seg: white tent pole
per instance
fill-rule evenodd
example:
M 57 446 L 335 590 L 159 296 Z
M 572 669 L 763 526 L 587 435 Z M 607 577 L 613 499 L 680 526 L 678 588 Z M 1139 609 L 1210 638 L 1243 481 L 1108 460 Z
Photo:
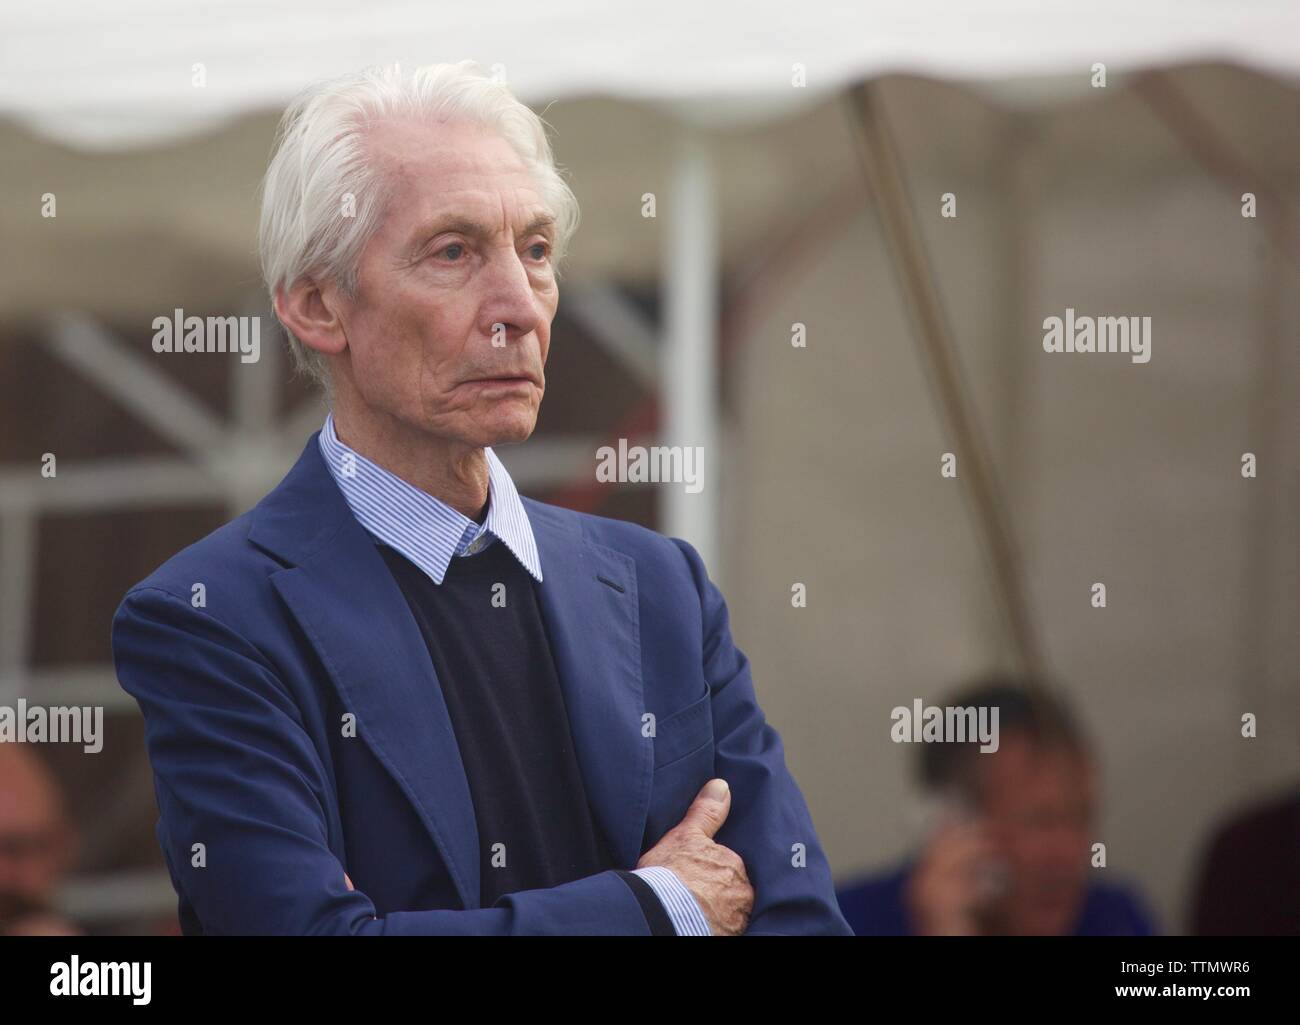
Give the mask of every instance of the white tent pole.
M 661 277 L 664 289 L 662 402 L 663 414 L 660 443 L 702 453 L 702 459 L 693 464 L 701 485 L 690 493 L 684 483 L 661 484 L 663 532 L 690 541 L 710 567 L 716 554 L 719 467 L 720 455 L 717 444 L 717 313 L 718 249 L 715 179 L 707 138 L 702 131 L 684 125 L 679 133 L 667 198 L 665 263 Z

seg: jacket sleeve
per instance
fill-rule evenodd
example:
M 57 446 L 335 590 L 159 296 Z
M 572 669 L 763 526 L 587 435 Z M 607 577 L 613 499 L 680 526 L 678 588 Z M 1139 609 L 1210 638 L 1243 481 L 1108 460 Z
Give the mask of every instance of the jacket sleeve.
M 649 935 L 647 920 L 631 887 L 613 869 L 549 889 L 513 893 L 486 909 L 405 911 L 380 917 L 366 894 L 348 889 L 341 862 L 328 845 L 325 797 L 330 779 L 291 696 L 263 654 L 216 618 L 167 591 L 146 586 L 129 592 L 115 615 L 112 638 L 115 664 L 121 686 L 137 700 L 143 714 L 160 815 L 158 835 L 177 883 L 208 934 L 498 935 L 591 934 Z
M 817 935 L 853 935 L 836 902 L 831 872 L 801 792 L 785 764 L 782 741 L 776 730 L 768 724 L 757 702 L 748 659 L 733 643 L 725 600 L 708 575 L 699 554 L 687 541 L 672 537 L 685 559 L 701 601 L 704 675 L 710 689 L 715 749 L 714 775 L 727 781 L 732 791 L 731 811 L 714 840 L 741 855 L 754 892 L 754 906 L 746 934 Z

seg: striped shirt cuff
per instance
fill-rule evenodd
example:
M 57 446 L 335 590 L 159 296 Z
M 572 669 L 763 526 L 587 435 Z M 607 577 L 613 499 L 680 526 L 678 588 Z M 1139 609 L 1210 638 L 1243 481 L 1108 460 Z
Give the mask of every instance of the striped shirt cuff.
M 710 936 L 711 930 L 707 921 L 693 895 L 672 870 L 660 865 L 646 868 L 633 870 L 633 874 L 641 878 L 652 888 L 664 907 L 678 935 Z

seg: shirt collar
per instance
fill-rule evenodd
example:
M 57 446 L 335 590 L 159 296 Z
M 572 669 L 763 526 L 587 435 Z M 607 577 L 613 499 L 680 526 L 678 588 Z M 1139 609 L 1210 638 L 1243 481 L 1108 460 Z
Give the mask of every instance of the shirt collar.
M 438 584 L 442 583 L 452 556 L 472 555 L 499 538 L 538 582 L 542 580 L 539 556 L 529 520 L 509 473 L 490 447 L 484 448 L 489 470 L 488 513 L 482 525 L 359 454 L 338 439 L 330 412 L 319 434 L 319 445 L 327 465 L 356 519 L 366 530 L 416 564 Z

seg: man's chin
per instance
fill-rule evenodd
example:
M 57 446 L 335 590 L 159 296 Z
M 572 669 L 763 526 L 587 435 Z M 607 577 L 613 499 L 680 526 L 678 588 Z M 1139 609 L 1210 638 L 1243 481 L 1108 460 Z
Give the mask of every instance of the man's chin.
M 496 417 L 481 434 L 477 443 L 487 447 L 516 444 L 526 441 L 534 431 L 536 424 L 536 413 L 525 414 L 521 414 Z

